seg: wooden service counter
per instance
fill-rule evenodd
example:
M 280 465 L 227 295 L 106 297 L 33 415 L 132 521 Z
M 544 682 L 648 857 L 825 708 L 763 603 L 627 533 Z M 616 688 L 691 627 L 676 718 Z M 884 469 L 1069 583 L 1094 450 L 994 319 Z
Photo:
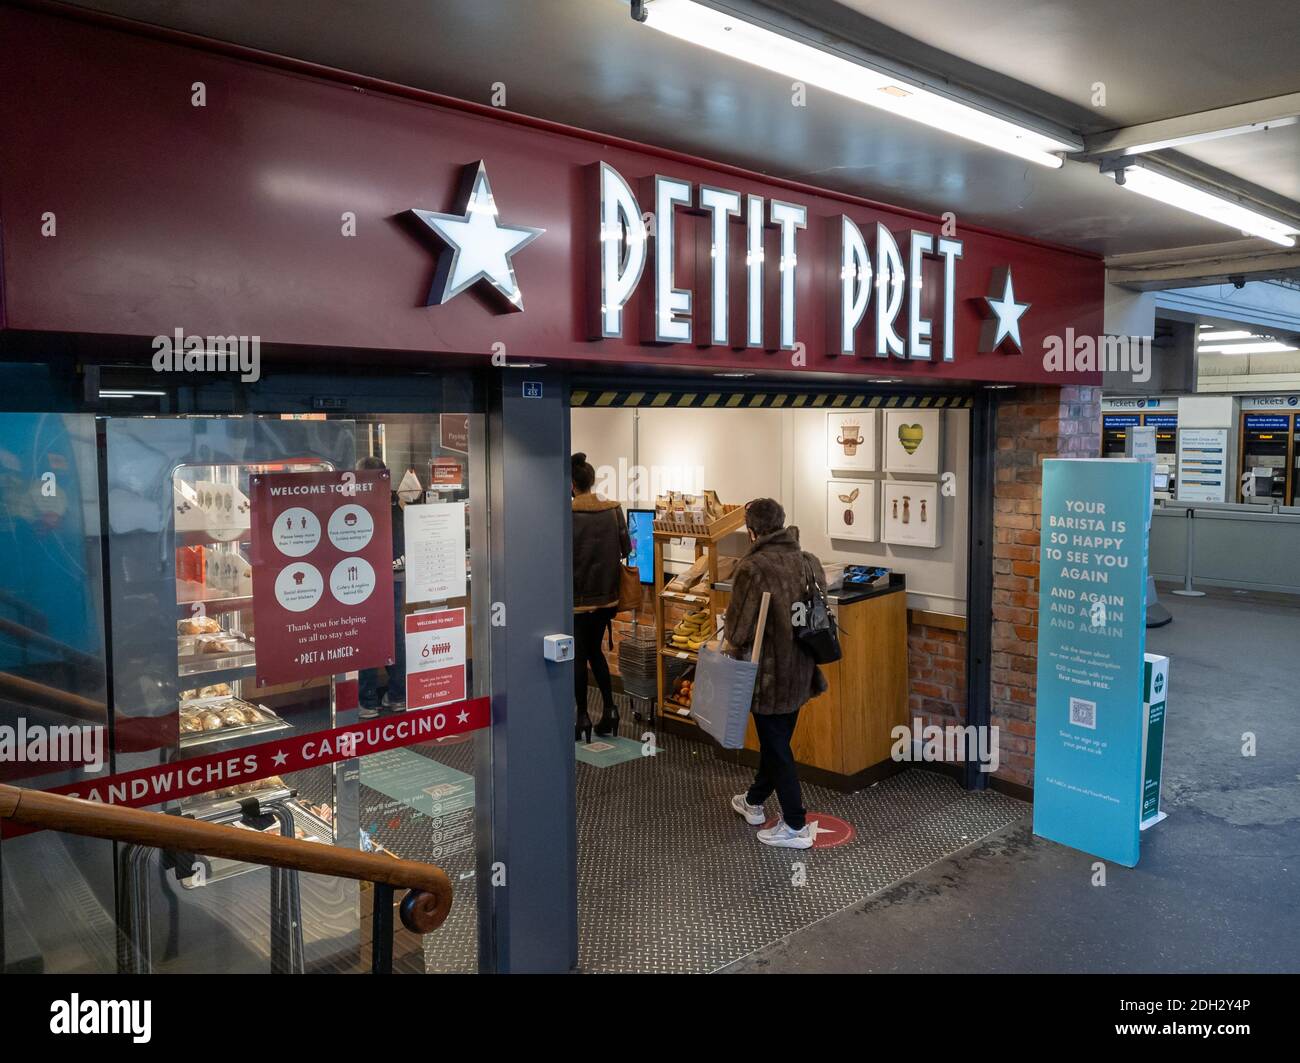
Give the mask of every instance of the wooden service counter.
M 842 651 L 841 660 L 820 667 L 829 684 L 828 690 L 803 706 L 791 746 L 804 781 L 840 789 L 855 789 L 893 773 L 901 767 L 891 759 L 891 729 L 908 723 L 908 681 L 907 600 L 904 575 L 893 572 L 889 585 L 864 591 L 833 592 L 830 596 L 836 607 Z M 748 726 L 745 750 L 728 754 L 747 764 L 757 764 L 758 743 L 752 717 Z

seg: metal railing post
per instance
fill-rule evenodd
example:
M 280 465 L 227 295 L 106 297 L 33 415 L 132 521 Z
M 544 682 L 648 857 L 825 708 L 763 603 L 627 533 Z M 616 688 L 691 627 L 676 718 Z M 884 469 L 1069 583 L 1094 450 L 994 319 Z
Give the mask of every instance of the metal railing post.
M 394 898 L 393 886 L 383 883 L 375 883 L 373 891 L 372 934 L 372 974 L 391 974 L 393 962 L 394 924 L 393 912 Z
M 1194 534 L 1193 521 L 1195 509 L 1189 506 L 1186 512 L 1187 520 L 1185 576 L 1184 587 L 1171 592 L 1175 595 L 1190 597 L 1198 597 L 1205 596 L 1205 592 L 1194 589 L 1193 584 L 1194 542 Z

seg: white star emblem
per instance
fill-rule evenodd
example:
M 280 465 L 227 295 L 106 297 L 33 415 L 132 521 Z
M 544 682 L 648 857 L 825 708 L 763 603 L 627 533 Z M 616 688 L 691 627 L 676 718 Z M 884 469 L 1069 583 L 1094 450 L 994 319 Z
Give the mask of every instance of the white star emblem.
M 833 834 L 836 832 L 831 828 L 822 828 L 819 821 L 815 820 L 809 820 L 808 824 L 815 843 L 820 834 Z
M 1008 340 L 1013 343 L 1018 353 L 1023 351 L 1020 328 L 1020 319 L 1030 307 L 1030 303 L 1018 303 L 1015 298 L 1010 267 L 1006 267 L 994 271 L 990 287 L 990 294 L 983 297 L 986 307 L 992 314 L 982 330 L 980 349 L 983 353 L 995 351 L 1003 341 Z
M 481 160 L 465 169 L 459 201 L 462 205 L 460 214 L 447 214 L 414 209 L 410 212 L 449 246 L 450 252 L 441 255 L 426 305 L 444 304 L 479 281 L 484 280 L 503 297 L 510 309 L 523 310 L 523 301 L 511 260 L 513 255 L 541 235 L 545 229 L 499 224 L 497 209 L 484 164 Z
M 462 724 L 468 721 L 469 715 L 466 710 L 462 709 L 457 716 L 457 721 Z
M 287 754 L 282 751 L 278 751 L 272 758 L 275 766 L 279 767 L 284 766 L 287 762 Z

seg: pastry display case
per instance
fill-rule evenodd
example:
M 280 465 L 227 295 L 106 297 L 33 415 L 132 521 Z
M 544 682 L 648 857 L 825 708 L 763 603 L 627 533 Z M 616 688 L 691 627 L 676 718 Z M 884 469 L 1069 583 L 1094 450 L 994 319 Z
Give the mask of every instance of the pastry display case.
M 246 746 L 329 729 L 355 719 L 354 706 L 339 701 L 348 677 L 328 674 L 293 684 L 257 686 L 257 637 L 253 606 L 250 476 L 349 469 L 355 464 L 355 424 L 350 421 L 287 421 L 272 417 L 113 419 L 106 424 L 116 721 L 119 733 L 143 736 L 118 753 L 118 770 L 185 762 L 189 758 L 237 752 Z M 122 969 L 174 973 L 208 969 L 214 955 L 222 955 L 224 970 L 247 972 L 349 969 L 359 948 L 356 883 L 164 851 L 132 851 L 124 845 L 119 856 Z M 200 794 L 158 806 L 172 814 L 346 847 L 357 847 L 358 761 L 348 760 Z

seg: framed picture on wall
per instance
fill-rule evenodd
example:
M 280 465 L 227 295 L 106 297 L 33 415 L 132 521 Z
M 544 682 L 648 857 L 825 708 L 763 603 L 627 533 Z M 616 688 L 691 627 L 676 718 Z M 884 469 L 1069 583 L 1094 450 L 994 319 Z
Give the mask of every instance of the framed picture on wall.
M 937 548 L 940 541 L 940 521 L 938 484 L 930 482 L 891 481 L 883 484 L 882 520 L 882 541 L 892 544 L 929 548 Z
M 879 542 L 877 516 L 877 482 L 864 480 L 853 481 L 841 480 L 832 480 L 827 482 L 827 532 L 830 539 L 852 540 L 870 542 Z
M 827 448 L 827 467 L 834 470 L 877 471 L 877 411 L 873 409 L 828 412 L 826 426 Z
M 886 472 L 938 474 L 942 451 L 942 411 L 918 409 L 892 409 L 884 411 L 883 467 Z

